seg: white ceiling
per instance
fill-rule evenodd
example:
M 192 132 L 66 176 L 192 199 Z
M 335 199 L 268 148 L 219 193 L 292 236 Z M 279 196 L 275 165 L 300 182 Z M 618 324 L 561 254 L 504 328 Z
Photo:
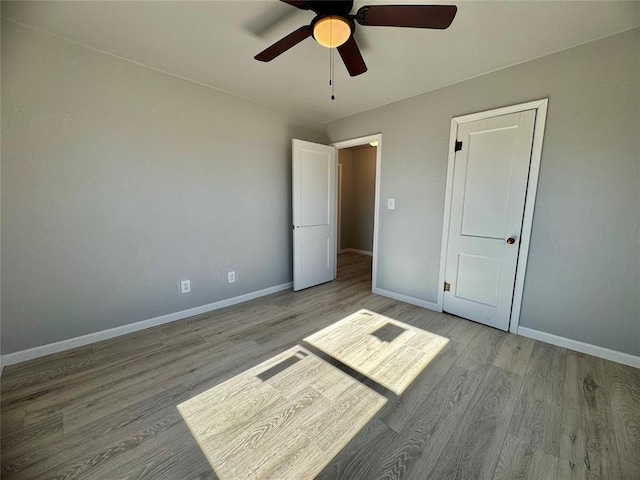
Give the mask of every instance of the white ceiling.
M 324 123 L 580 44 L 640 25 L 640 2 L 586 1 L 509 1 L 495 2 L 473 1 L 355 1 L 354 10 L 365 4 L 445 3 L 458 5 L 458 13 L 451 27 L 445 31 L 380 27 L 357 27 L 357 34 L 369 72 L 351 79 L 336 54 L 336 100 L 330 100 L 329 73 L 329 51 L 309 38 L 270 63 L 256 62 L 252 57 L 278 39 L 312 20 L 313 12 L 299 10 L 277 1 L 235 1 L 185 2 L 140 1 L 132 2 L 56 2 L 2 2 L 2 16 L 98 49 L 243 97 Z M 272 20 L 283 17 L 281 21 L 272 24 Z

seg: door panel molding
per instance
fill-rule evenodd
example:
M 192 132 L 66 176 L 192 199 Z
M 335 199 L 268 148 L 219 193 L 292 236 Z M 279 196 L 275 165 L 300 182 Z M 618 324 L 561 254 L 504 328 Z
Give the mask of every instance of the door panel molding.
M 437 310 L 443 312 L 444 293 L 443 288 L 445 279 L 447 252 L 449 237 L 453 184 L 454 163 L 457 137 L 460 126 L 467 123 L 530 110 L 536 110 L 529 173 L 526 193 L 519 252 L 517 263 L 509 328 L 509 332 L 516 333 L 518 329 L 526 269 L 530 242 L 533 217 L 537 188 L 548 102 L 548 98 L 472 114 L 451 118 L 450 134 L 442 236 L 439 281 L 437 303 Z

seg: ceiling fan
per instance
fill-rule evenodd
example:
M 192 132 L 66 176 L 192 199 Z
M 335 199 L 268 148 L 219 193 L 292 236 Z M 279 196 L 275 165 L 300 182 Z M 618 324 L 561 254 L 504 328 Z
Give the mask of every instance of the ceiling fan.
M 440 29 L 448 28 L 456 15 L 457 7 L 453 5 L 378 5 L 361 7 L 355 15 L 350 14 L 353 7 L 353 0 L 280 0 L 298 9 L 314 11 L 316 15 L 309 25 L 301 27 L 275 43 L 254 57 L 258 61 L 269 62 L 294 46 L 311 36 L 322 46 L 337 49 L 350 75 L 357 76 L 367 71 L 366 65 L 353 35 L 356 27 L 356 22 L 363 26 L 383 26 Z

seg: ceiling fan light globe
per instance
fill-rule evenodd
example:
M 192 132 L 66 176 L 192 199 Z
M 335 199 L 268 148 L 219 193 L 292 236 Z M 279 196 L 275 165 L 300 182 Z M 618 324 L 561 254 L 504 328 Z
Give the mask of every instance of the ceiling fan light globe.
M 338 16 L 327 16 L 317 21 L 313 26 L 313 35 L 316 41 L 321 45 L 328 48 L 333 48 L 341 46 L 350 38 L 352 31 L 351 26 L 347 20 Z

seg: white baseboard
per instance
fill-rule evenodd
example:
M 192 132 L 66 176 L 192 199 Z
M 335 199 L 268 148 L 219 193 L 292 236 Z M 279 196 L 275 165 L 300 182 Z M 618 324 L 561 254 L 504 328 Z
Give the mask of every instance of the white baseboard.
M 373 293 L 383 296 L 428 309 L 432 310 L 437 311 L 437 304 L 432 302 L 427 301 L 413 297 L 382 289 L 375 287 L 372 290 Z
M 362 250 L 350 248 L 346 248 L 339 251 L 340 254 L 345 253 L 355 253 L 370 256 L 372 256 L 374 252 Z
M 640 357 L 599 346 L 590 344 L 567 338 L 544 332 L 520 326 L 516 334 L 579 352 L 584 353 L 634 367 L 640 368 Z
M 39 346 L 1 356 L 3 365 L 12 365 L 55 353 L 90 344 L 168 323 L 241 303 L 264 296 L 292 288 L 293 283 L 289 282 L 227 299 L 177 312 L 113 328 L 80 336 L 45 345 Z

